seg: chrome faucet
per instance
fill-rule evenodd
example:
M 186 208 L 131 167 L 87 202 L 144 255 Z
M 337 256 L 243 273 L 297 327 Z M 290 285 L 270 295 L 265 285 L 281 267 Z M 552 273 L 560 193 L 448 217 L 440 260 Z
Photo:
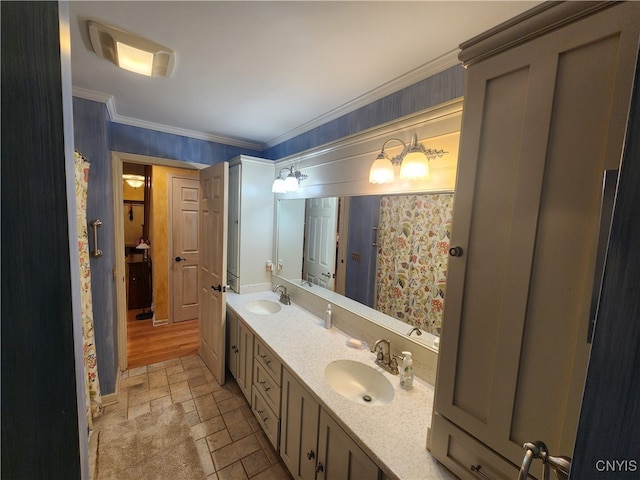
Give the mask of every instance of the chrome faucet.
M 284 304 L 287 305 L 291 305 L 291 298 L 290 294 L 287 293 L 287 290 L 285 286 L 281 285 L 276 285 L 276 286 L 273 290 L 273 292 L 278 292 L 276 291 L 280 288 L 282 289 L 279 301 Z
M 375 363 L 387 371 L 395 375 L 399 374 L 397 363 L 397 355 L 391 355 L 390 344 L 390 340 L 380 339 L 376 341 L 371 349 L 371 353 L 376 353 L 376 358 Z
M 418 336 L 422 335 L 422 334 L 421 330 L 417 327 L 413 327 L 407 334 L 409 337 L 415 331 Z

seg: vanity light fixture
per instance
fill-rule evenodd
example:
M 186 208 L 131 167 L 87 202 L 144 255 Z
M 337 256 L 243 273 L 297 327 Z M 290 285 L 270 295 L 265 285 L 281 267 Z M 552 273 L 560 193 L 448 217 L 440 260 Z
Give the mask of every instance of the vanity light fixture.
M 395 179 L 395 169 L 400 166 L 399 178 L 406 180 L 415 180 L 429 178 L 429 160 L 442 156 L 448 152 L 441 150 L 426 149 L 422 144 L 418 143 L 417 134 L 414 134 L 409 145 L 397 138 L 392 138 L 384 142 L 380 153 L 370 168 L 369 183 L 378 184 L 392 183 Z M 386 145 L 392 141 L 396 141 L 401 143 L 404 148 L 400 154 L 390 159 L 385 152 Z
M 303 174 L 293 166 L 282 168 L 272 185 L 272 193 L 285 193 L 297 191 L 299 182 L 309 177 L 307 175 Z M 283 172 L 287 171 L 290 172 L 283 179 Z
M 129 174 L 123 174 L 122 177 L 125 182 L 130 186 L 133 188 L 138 188 L 144 185 L 145 177 L 141 175 Z
M 173 50 L 150 40 L 140 37 L 132 33 L 113 27 L 105 25 L 92 21 L 88 21 L 89 35 L 94 52 L 100 57 L 108 60 L 123 69 L 148 76 L 170 76 L 175 60 L 175 54 Z

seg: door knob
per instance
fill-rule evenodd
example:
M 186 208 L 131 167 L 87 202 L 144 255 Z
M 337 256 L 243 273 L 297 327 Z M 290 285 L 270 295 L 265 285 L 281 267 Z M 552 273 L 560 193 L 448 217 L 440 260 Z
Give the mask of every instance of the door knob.
M 177 262 L 186 261 L 187 259 L 177 256 L 175 258 L 176 263 Z
M 463 255 L 463 251 L 462 247 L 453 247 L 449 249 L 449 254 L 453 257 L 459 257 Z
M 226 292 L 226 290 L 228 286 L 223 286 L 219 284 L 220 285 L 214 286 L 212 284 L 211 288 L 215 291 L 222 292 Z

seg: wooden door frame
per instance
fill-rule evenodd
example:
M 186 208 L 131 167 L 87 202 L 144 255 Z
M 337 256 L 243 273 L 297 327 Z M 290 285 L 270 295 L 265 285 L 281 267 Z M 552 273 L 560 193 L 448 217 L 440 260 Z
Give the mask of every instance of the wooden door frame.
M 122 172 L 124 163 L 131 163 L 178 168 L 190 170 L 201 170 L 209 165 L 199 164 L 172 159 L 168 159 L 143 155 L 111 151 L 111 170 L 112 176 L 114 224 L 114 244 L 116 249 L 120 245 L 124 245 L 124 231 L 121 210 L 123 202 Z M 114 275 L 116 294 L 117 337 L 118 359 L 119 371 L 127 370 L 128 366 L 127 357 L 127 314 L 125 282 L 126 266 L 124 255 L 120 255 L 116 252 L 115 258 Z

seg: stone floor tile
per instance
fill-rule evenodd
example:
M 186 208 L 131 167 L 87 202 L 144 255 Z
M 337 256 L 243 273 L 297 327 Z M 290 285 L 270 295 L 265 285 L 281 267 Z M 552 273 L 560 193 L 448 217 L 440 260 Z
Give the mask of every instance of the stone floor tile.
M 221 415 L 215 400 L 211 394 L 207 394 L 193 399 L 199 416 L 201 421 L 204 421 L 216 416 Z
M 146 402 L 132 406 L 130 406 L 128 410 L 127 418 L 130 419 L 150 412 L 150 402 Z
M 149 378 L 149 388 L 152 389 L 157 388 L 168 385 L 168 381 L 166 371 L 166 369 L 161 369 L 159 370 L 153 371 L 148 374 Z
M 239 408 L 245 404 L 246 404 L 246 399 L 242 395 L 239 397 L 234 397 L 221 401 L 217 401 L 217 404 L 220 411 L 223 414 Z
M 168 395 L 153 400 L 152 399 L 150 403 L 151 409 L 152 411 L 172 405 L 172 400 L 170 395 Z
M 197 440 L 222 430 L 226 428 L 223 420 L 221 416 L 218 416 L 205 421 L 195 425 L 191 427 L 191 431 L 194 438 Z
M 198 397 L 206 394 L 215 392 L 221 388 L 214 379 L 212 382 L 208 382 L 201 385 L 191 387 L 191 390 L 193 398 L 197 398 Z
M 188 400 L 181 402 L 186 413 L 191 412 L 196 410 L 195 403 L 193 399 L 189 399 L 191 400 Z
M 261 448 L 260 444 L 255 436 L 256 435 L 251 435 L 212 452 L 212 457 L 215 465 L 218 472 L 222 469 L 238 461 Z
M 141 403 L 150 402 L 157 399 L 170 395 L 170 391 L 168 386 L 163 386 L 152 390 L 137 392 L 130 392 L 129 399 L 129 407 L 131 407 Z
M 222 415 L 230 435 L 233 440 L 236 441 L 253 433 L 251 426 L 240 409 L 235 409 Z
M 213 463 L 208 446 L 206 441 L 203 437 L 195 442 L 204 472 L 207 476 L 213 473 L 215 473 L 215 469 Z
M 233 442 L 229 433 L 226 429 L 220 431 L 207 436 L 206 441 L 210 452 L 212 452 L 230 444 Z
M 184 382 L 179 382 L 174 384 L 170 384 L 170 390 L 172 399 L 174 403 L 184 402 L 192 398 L 190 390 L 186 381 L 182 381 Z
M 264 432 L 261 430 L 255 434 L 267 458 L 271 464 L 275 464 L 279 462 L 280 458 L 270 441 Z
M 217 473 L 219 480 L 242 480 L 249 479 L 243 467 L 242 462 L 238 461 L 218 471 Z
M 147 372 L 147 366 L 143 366 L 135 368 L 129 370 L 128 373 L 129 378 L 148 373 Z
M 283 480 L 292 479 L 292 477 L 288 470 L 282 461 L 273 465 L 267 469 L 254 476 L 251 480 Z
M 201 421 L 198 415 L 197 411 L 194 410 L 185 414 L 188 425 L 192 427 L 200 423 L 201 423 Z
M 241 461 L 248 476 L 252 477 L 266 469 L 272 466 L 267 457 L 262 449 L 261 449 L 243 458 Z

